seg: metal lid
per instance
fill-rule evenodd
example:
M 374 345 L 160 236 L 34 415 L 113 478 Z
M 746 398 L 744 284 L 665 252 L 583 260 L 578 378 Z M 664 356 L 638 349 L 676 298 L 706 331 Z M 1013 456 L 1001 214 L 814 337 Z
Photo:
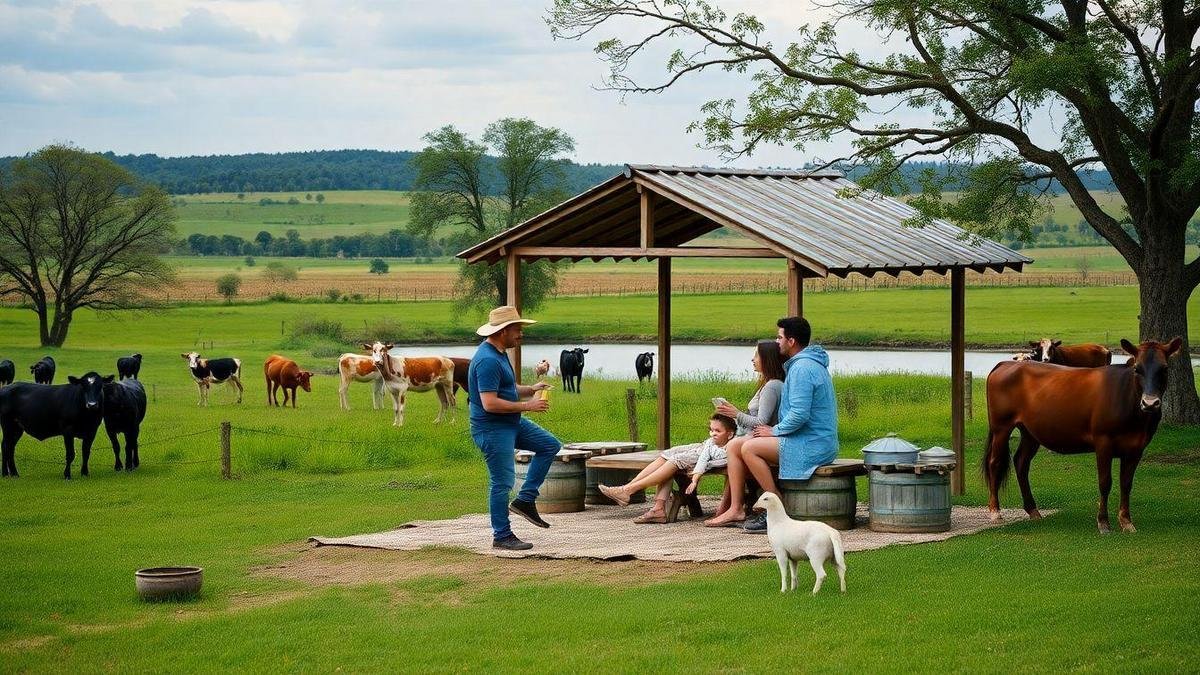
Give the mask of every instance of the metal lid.
M 933 446 L 918 453 L 919 460 L 924 462 L 937 463 L 951 462 L 955 461 L 955 453 L 948 449 L 938 446 Z
M 919 450 L 917 446 L 905 440 L 900 438 L 894 433 L 889 433 L 885 436 L 874 440 L 862 448 L 862 452 L 915 452 Z

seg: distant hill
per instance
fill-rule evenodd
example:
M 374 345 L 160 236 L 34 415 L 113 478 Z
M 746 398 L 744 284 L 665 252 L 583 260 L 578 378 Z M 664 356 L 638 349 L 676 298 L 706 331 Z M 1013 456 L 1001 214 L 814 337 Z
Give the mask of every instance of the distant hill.
M 155 154 L 119 155 L 109 152 L 103 154 L 146 180 L 154 182 L 173 195 L 219 192 L 281 192 L 335 190 L 410 190 L 416 174 L 410 160 L 418 153 L 411 151 L 387 151 L 358 149 L 180 157 L 161 157 Z M 624 165 L 604 164 L 580 164 L 569 161 L 566 173 L 570 192 L 578 193 L 623 171 Z M 932 169 L 942 176 L 953 168 L 947 163 L 920 162 L 907 165 L 903 171 L 910 189 L 916 190 L 916 176 L 925 169 Z M 1090 190 L 1109 191 L 1115 189 L 1106 171 L 1079 174 Z M 1051 192 L 1062 193 L 1061 186 L 1053 182 Z M 0 166 L 6 165 L 15 158 L 0 158 Z M 862 172 L 850 171 L 848 175 L 853 178 Z M 490 185 L 491 192 L 495 194 L 499 185 Z

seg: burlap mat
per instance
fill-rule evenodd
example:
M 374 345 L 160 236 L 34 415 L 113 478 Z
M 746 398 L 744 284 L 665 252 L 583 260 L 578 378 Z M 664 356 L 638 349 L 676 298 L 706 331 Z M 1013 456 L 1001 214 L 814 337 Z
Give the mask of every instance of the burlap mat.
M 588 506 L 584 512 L 545 515 L 551 529 L 536 528 L 519 517 L 513 516 L 513 529 L 519 537 L 535 544 L 529 551 L 510 551 L 493 549 L 488 515 L 470 514 L 451 520 L 410 522 L 395 530 L 336 538 L 315 536 L 309 539 L 319 545 L 332 545 L 399 550 L 414 550 L 434 546 L 462 547 L 478 553 L 502 557 L 585 558 L 605 560 L 640 560 L 693 562 L 718 561 L 773 557 L 766 536 L 748 534 L 737 528 L 706 528 L 699 522 L 682 518 L 678 523 L 641 525 L 631 522 L 645 507 Z M 875 533 L 867 528 L 867 505 L 860 503 L 858 507 L 858 528 L 841 532 L 845 551 L 858 551 L 874 549 L 896 544 L 911 544 L 939 541 L 1026 519 L 1024 510 L 1004 509 L 1001 523 L 990 522 L 985 508 L 955 506 L 952 511 L 950 532 L 924 534 Z M 703 501 L 706 513 L 711 514 L 716 505 L 715 497 Z M 1054 510 L 1043 510 L 1044 515 L 1053 514 Z

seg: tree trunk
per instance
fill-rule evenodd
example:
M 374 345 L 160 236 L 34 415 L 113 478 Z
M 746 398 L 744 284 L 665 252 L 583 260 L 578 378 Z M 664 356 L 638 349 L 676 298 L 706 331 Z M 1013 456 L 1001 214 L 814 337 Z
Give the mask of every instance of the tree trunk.
M 39 326 L 39 336 L 41 346 L 54 346 L 51 341 L 50 335 L 48 309 L 45 302 L 35 300 L 35 310 L 38 316 Z
M 1168 341 L 1179 335 L 1183 340 L 1182 351 L 1170 360 L 1168 385 L 1163 397 L 1163 421 L 1174 424 L 1200 424 L 1200 398 L 1197 393 L 1192 366 L 1188 334 L 1187 302 L 1193 288 L 1186 288 L 1183 279 L 1183 245 L 1181 236 L 1179 246 L 1167 246 L 1168 251 L 1154 250 L 1148 245 L 1145 250 L 1145 261 L 1139 274 L 1140 310 L 1139 320 L 1140 340 Z
M 72 309 L 61 308 L 56 311 L 48 336 L 48 340 L 43 338 L 43 346 L 61 347 L 65 343 L 72 317 Z

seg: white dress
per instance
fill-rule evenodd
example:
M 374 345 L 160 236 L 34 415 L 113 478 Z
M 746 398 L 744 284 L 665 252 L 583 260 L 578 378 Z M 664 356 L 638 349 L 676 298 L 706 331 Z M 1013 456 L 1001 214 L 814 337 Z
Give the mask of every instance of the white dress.
M 724 448 L 718 445 L 710 438 L 701 443 L 687 444 L 673 447 L 660 453 L 660 457 L 672 463 L 680 470 L 694 474 L 703 474 L 710 468 L 725 466 L 727 462 L 727 454 Z

